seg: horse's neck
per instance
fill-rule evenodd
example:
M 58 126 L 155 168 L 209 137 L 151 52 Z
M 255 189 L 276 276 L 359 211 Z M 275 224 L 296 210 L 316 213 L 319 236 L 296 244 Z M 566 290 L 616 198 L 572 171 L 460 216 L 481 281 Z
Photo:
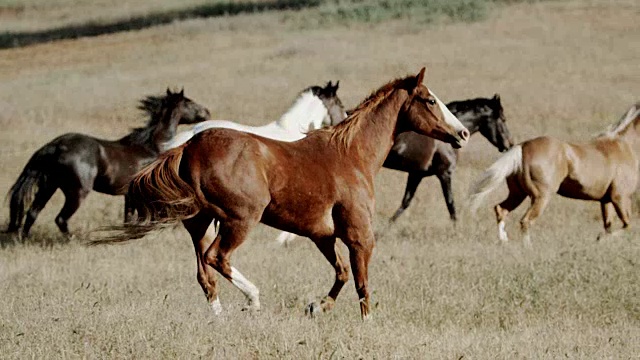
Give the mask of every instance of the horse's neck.
M 327 111 L 321 100 L 309 91 L 300 95 L 294 104 L 276 123 L 279 126 L 290 132 L 306 132 L 311 129 L 319 128 L 321 126 L 323 118 L 327 115 Z
M 179 120 L 179 117 L 173 114 L 173 112 L 169 112 L 162 115 L 164 118 L 159 121 L 155 126 L 153 130 L 152 134 L 148 141 L 147 145 L 151 147 L 154 151 L 159 152 L 163 152 L 166 143 L 173 139 L 175 135 Z
M 473 134 L 479 131 L 481 123 L 484 121 L 487 121 L 487 117 L 482 113 L 479 115 L 477 115 L 473 108 L 465 111 L 455 111 L 454 113 L 455 115 L 465 127 L 469 130 L 470 134 Z
M 353 153 L 350 155 L 361 159 L 364 166 L 368 168 L 371 174 L 377 173 L 382 166 L 391 149 L 398 131 L 397 123 L 400 110 L 407 96 L 404 91 L 395 90 L 366 114 L 362 114 L 367 118 L 359 119 L 363 122 L 355 135 L 347 151 Z
M 637 124 L 630 124 L 628 129 L 625 130 L 623 134 L 620 135 L 620 139 L 628 143 L 636 154 L 638 156 L 640 156 L 640 136 L 638 127 L 640 127 L 640 124 L 636 125 Z M 635 121 L 640 122 L 640 118 Z

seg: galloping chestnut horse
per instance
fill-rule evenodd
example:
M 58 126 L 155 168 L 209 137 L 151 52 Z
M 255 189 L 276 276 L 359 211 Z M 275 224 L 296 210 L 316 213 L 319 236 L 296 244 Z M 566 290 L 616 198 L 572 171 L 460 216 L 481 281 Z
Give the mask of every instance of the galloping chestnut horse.
M 65 195 L 65 205 L 54 220 L 63 234 L 69 235 L 67 221 L 77 210 L 84 199 L 92 189 L 102 193 L 113 195 L 124 195 L 129 182 L 137 171 L 157 158 L 162 149 L 162 144 L 170 140 L 175 134 L 178 124 L 191 124 L 206 120 L 211 116 L 208 110 L 184 96 L 184 90 L 174 94 L 168 89 L 165 97 L 149 96 L 140 101 L 139 109 L 148 114 L 150 118 L 145 127 L 135 129 L 128 135 L 116 141 L 105 140 L 78 133 L 70 133 L 59 136 L 36 151 L 29 160 L 16 182 L 9 191 L 10 201 L 10 221 L 7 232 L 18 232 L 22 226 L 21 237 L 28 237 L 30 230 L 38 215 L 59 187 Z M 132 213 L 125 196 L 125 221 L 128 221 Z M 25 208 L 31 204 L 22 227 Z
M 509 189 L 509 197 L 495 207 L 500 240 L 508 241 L 504 222 L 507 214 L 515 209 L 528 197 L 532 198 L 531 205 L 520 222 L 526 244 L 530 244 L 529 230 L 534 220 L 540 216 L 554 193 L 567 197 L 576 199 L 600 201 L 605 233 L 611 233 L 611 209 L 615 210 L 625 229 L 629 227 L 631 208 L 631 196 L 637 187 L 639 167 L 640 141 L 640 103 L 635 103 L 621 119 L 602 135 L 587 143 L 579 144 L 569 143 L 549 137 L 541 137 L 526 141 L 514 147 L 491 166 L 471 188 L 472 209 L 477 209 L 482 200 L 505 179 Z
M 374 211 L 374 179 L 389 151 L 397 134 L 404 131 L 414 131 L 436 137 L 457 147 L 464 146 L 470 133 L 422 83 L 424 75 L 424 67 L 418 75 L 395 80 L 383 86 L 361 103 L 348 119 L 332 128 L 313 131 L 297 142 L 282 142 L 228 129 L 212 129 L 199 134 L 183 146 L 169 151 L 158 160 L 140 172 L 131 183 L 129 194 L 140 214 L 153 222 L 121 227 L 126 231 L 109 239 L 97 240 L 93 244 L 125 241 L 180 219 L 190 234 L 195 247 L 198 267 L 198 279 L 215 314 L 222 312 L 218 296 L 214 270 L 219 272 L 248 298 L 247 309 L 260 309 L 258 288 L 230 264 L 230 255 L 246 238 L 250 230 L 260 223 L 311 238 L 334 268 L 336 275 L 334 285 L 318 307 L 314 302 L 309 308 L 313 310 L 330 310 L 349 275 L 345 262 L 336 248 L 336 238 L 340 238 L 348 248 L 363 319 L 369 315 L 368 263 L 375 243 L 371 222 Z M 218 232 L 212 224 L 214 219 L 220 222 Z
M 411 203 L 418 186 L 424 177 L 436 175 L 440 183 L 450 217 L 453 221 L 457 220 L 452 187 L 452 179 L 458 159 L 458 151 L 447 144 L 433 138 L 413 132 L 404 132 L 397 136 L 389 154 L 382 167 L 403 171 L 409 174 L 401 205 L 389 221 L 395 221 Z M 499 95 L 495 94 L 493 98 L 478 98 L 447 103 L 446 106 L 472 134 L 479 132 L 503 153 L 513 146 L 510 133 L 507 127 Z M 297 235 L 287 232 L 281 232 L 276 239 L 279 244 L 287 245 L 295 239 Z

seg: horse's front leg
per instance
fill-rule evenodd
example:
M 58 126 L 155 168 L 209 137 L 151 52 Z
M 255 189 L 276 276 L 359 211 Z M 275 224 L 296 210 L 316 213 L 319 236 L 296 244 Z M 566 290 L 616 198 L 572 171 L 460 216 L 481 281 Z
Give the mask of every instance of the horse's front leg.
M 368 266 L 375 244 L 375 239 L 371 224 L 370 216 L 370 212 L 364 210 L 358 211 L 354 211 L 343 218 L 345 227 L 341 238 L 349 250 L 351 267 L 353 274 L 356 290 L 359 298 L 361 314 L 363 320 L 367 319 L 370 313 L 370 296 L 368 286 Z
M 451 220 L 455 223 L 457 220 L 456 212 L 452 187 L 452 175 L 453 175 L 451 170 L 447 170 L 437 175 L 441 185 L 442 190 L 450 217 Z
M 313 316 L 320 311 L 324 312 L 332 309 L 339 294 L 342 288 L 349 278 L 349 271 L 344 260 L 336 247 L 336 237 L 327 237 L 329 238 L 312 239 L 318 248 L 333 267 L 336 273 L 334 283 L 327 296 L 322 299 L 319 305 L 314 302 L 308 305 L 306 312 L 308 315 Z

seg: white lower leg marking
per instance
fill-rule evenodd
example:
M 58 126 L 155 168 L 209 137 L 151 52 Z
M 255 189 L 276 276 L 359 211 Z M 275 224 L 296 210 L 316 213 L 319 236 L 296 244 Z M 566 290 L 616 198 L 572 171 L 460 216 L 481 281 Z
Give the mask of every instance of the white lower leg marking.
M 222 307 L 218 297 L 216 297 L 216 298 L 211 305 L 213 311 L 215 315 L 220 315 L 222 312 Z
M 291 243 L 295 239 L 297 235 L 292 233 L 284 232 L 284 231 L 279 234 L 277 238 L 277 242 L 281 245 L 287 245 Z
M 259 291 L 257 287 L 243 276 L 235 267 L 231 267 L 231 283 L 235 286 L 247 297 L 249 301 L 249 305 L 254 308 L 260 308 L 259 297 Z
M 283 231 L 283 232 L 280 233 L 277 238 L 277 242 L 281 245 L 285 245 L 287 244 L 288 236 L 289 233 Z
M 294 240 L 295 240 L 295 239 L 297 235 L 293 233 L 289 233 L 286 239 L 285 238 L 285 243 L 289 244 L 290 243 Z
M 507 233 L 505 229 L 505 224 L 504 220 L 503 220 L 498 223 L 499 235 L 499 239 L 504 242 L 506 242 L 508 241 L 508 237 Z
M 532 245 L 529 230 L 525 230 L 524 235 L 523 237 L 525 246 L 529 248 L 533 246 Z

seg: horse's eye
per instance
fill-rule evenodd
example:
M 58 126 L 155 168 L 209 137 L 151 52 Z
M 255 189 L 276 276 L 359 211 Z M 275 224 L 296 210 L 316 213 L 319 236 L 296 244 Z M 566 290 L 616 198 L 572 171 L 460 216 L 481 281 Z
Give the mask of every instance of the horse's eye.
M 432 106 L 436 104 L 436 103 L 435 99 L 429 98 L 425 101 L 430 105 L 432 105 Z

